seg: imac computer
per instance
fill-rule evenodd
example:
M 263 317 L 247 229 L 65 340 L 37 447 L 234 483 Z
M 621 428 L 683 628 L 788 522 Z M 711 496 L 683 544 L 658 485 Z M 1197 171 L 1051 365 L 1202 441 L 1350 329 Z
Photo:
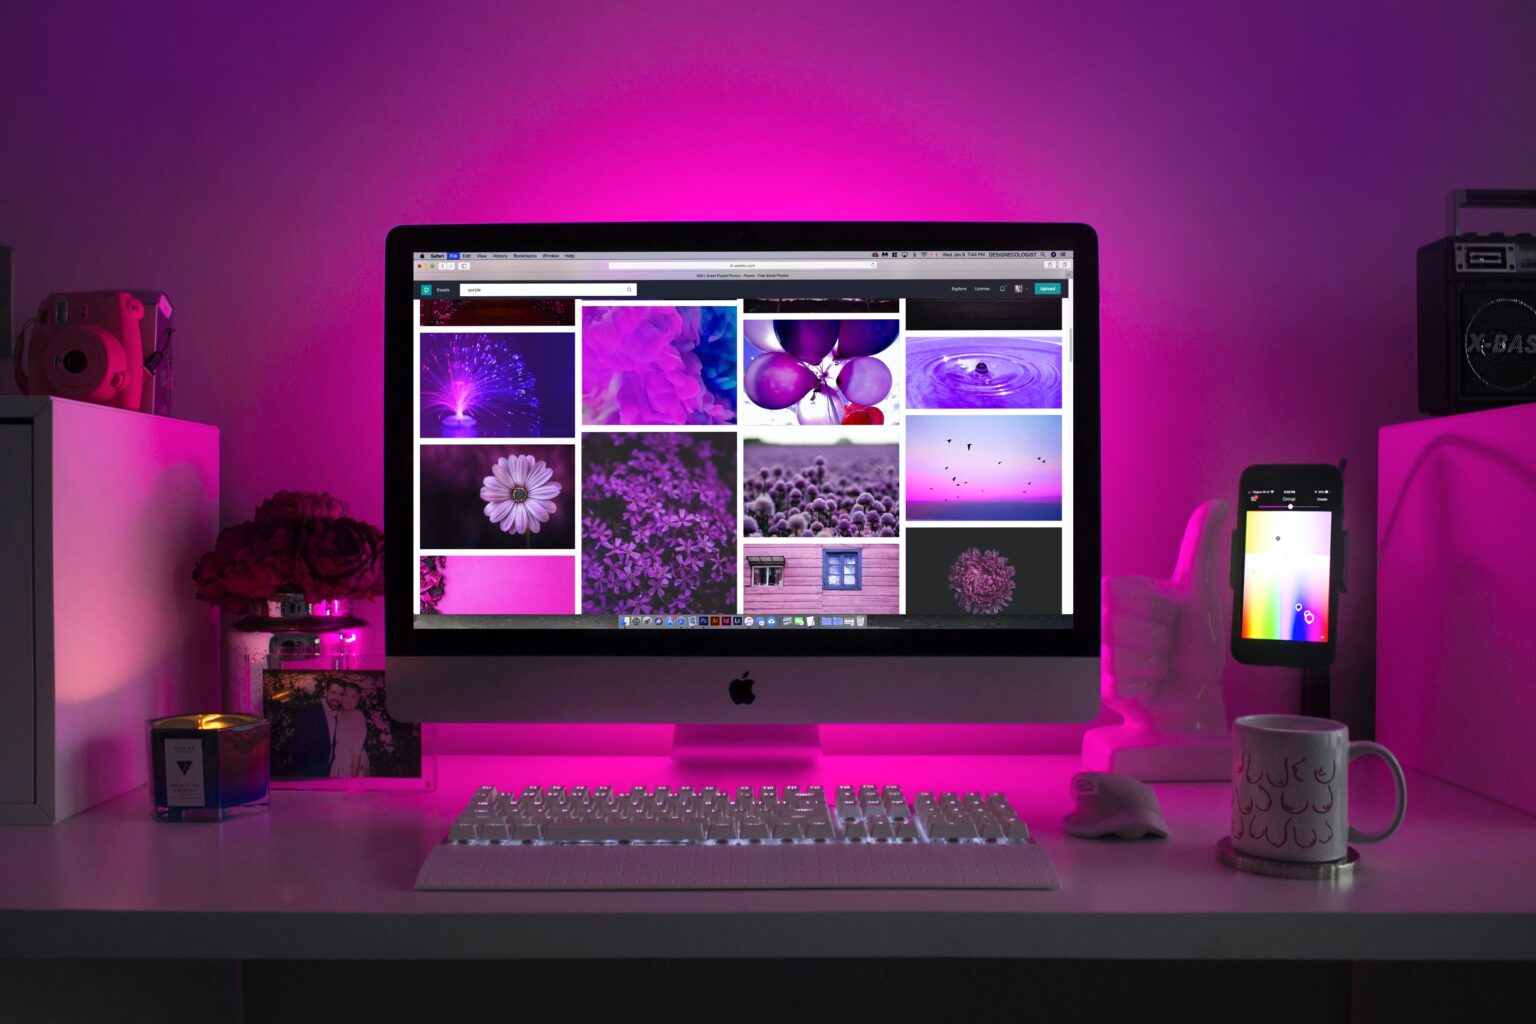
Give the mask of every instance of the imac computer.
M 864 722 L 1055 722 L 1091 720 L 1099 708 L 1100 448 L 1097 236 L 1078 224 L 807 222 L 401 226 L 388 236 L 386 272 L 386 642 L 390 713 L 405 721 L 651 722 L 729 724 Z

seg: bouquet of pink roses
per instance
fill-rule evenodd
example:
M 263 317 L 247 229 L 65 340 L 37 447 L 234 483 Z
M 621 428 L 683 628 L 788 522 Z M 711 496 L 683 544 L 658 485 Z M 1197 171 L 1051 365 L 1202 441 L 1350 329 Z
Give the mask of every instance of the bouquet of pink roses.
M 312 603 L 338 598 L 358 599 L 380 596 L 383 591 L 382 567 L 383 535 L 378 528 L 348 516 L 348 505 L 327 493 L 280 491 L 257 507 L 253 520 L 228 527 L 219 534 L 214 550 L 203 555 L 192 570 L 198 598 L 232 612 L 247 611 L 252 601 L 263 601 L 283 593 L 301 593 Z

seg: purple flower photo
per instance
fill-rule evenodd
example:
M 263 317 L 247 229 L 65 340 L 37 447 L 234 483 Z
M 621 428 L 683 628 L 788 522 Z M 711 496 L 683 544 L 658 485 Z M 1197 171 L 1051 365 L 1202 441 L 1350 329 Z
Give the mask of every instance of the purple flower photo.
M 582 312 L 582 422 L 586 425 L 716 425 L 736 423 L 737 330 L 735 306 L 584 306 Z
M 420 458 L 420 543 L 423 550 L 524 550 L 573 549 L 575 540 L 574 493 L 574 446 L 567 445 L 422 444 Z
M 583 442 L 582 542 L 582 612 L 588 614 L 631 614 L 733 611 L 736 601 L 735 434 L 586 433 Z
M 966 619 L 1061 614 L 1063 586 L 1063 531 L 1054 527 L 965 527 L 935 528 L 914 524 L 906 533 L 906 613 L 917 616 L 951 616 L 962 622 Z
M 868 428 L 857 435 L 878 443 L 859 443 L 845 439 L 836 443 L 815 445 L 776 443 L 799 435 L 794 428 L 747 437 L 744 442 L 742 529 L 745 537 L 896 537 L 900 530 L 900 500 L 898 472 L 898 446 L 891 431 Z
M 949 577 L 950 589 L 963 610 L 971 614 L 995 615 L 1006 609 L 1012 600 L 1015 588 L 1014 579 L 1016 571 L 1007 558 L 994 549 L 981 550 L 975 547 L 965 549 L 951 566 Z

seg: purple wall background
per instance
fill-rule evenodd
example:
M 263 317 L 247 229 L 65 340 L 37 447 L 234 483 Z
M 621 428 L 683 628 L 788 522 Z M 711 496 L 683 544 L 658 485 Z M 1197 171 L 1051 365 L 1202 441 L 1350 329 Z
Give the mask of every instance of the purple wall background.
M 1529 186 L 1536 169 L 1536 93 L 1528 81 L 1536 12 L 1529 3 L 1293 4 L 1269 14 L 1218 3 L 1175 16 L 1140 3 L 1059 4 L 677 5 L 456 3 L 447 8 L 267 3 L 242 8 L 181 2 L 149 5 L 28 4 L 8 13 L 0 67 L 0 242 L 17 246 L 17 299 L 24 310 L 50 290 L 158 285 L 178 304 L 177 412 L 223 429 L 223 520 L 234 522 L 277 487 L 327 488 L 380 519 L 381 240 L 397 222 L 791 218 L 1086 220 L 1102 243 L 1107 571 L 1167 573 L 1187 514 L 1203 497 L 1228 495 L 1246 462 L 1348 458 L 1353 560 L 1343 615 L 1335 708 L 1357 725 L 1368 723 L 1373 680 L 1375 428 L 1415 416 L 1413 249 L 1441 233 L 1443 195 L 1453 186 Z M 1232 711 L 1290 700 L 1292 673 L 1244 669 Z

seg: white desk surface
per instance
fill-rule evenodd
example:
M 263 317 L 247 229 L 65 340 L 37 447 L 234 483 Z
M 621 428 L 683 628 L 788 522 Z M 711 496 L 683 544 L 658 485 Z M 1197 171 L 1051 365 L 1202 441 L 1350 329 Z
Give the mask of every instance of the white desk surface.
M 831 892 L 416 893 L 411 887 L 421 861 L 478 784 L 733 784 L 753 777 L 738 771 L 707 777 L 661 757 L 567 758 L 439 758 L 437 789 L 428 793 L 276 791 L 269 813 L 215 825 L 154 822 L 146 790 L 138 790 L 56 826 L 0 826 L 0 956 L 280 958 L 740 957 L 944 957 L 1464 960 L 1536 960 L 1536 818 L 1412 771 L 1406 821 L 1386 843 L 1360 847 L 1363 860 L 1351 881 L 1329 884 L 1249 876 L 1219 865 L 1213 847 L 1229 824 L 1226 784 L 1156 785 L 1173 836 L 1161 841 L 1087 841 L 1064 836 L 1075 757 L 829 757 L 808 768 L 756 772 L 760 783 L 900 783 L 910 795 L 920 789 L 1004 789 L 1052 858 L 1063 886 L 1052 892 L 839 891 Z M 1373 824 L 1387 812 L 1381 780 L 1357 771 L 1351 795 L 1357 823 Z

